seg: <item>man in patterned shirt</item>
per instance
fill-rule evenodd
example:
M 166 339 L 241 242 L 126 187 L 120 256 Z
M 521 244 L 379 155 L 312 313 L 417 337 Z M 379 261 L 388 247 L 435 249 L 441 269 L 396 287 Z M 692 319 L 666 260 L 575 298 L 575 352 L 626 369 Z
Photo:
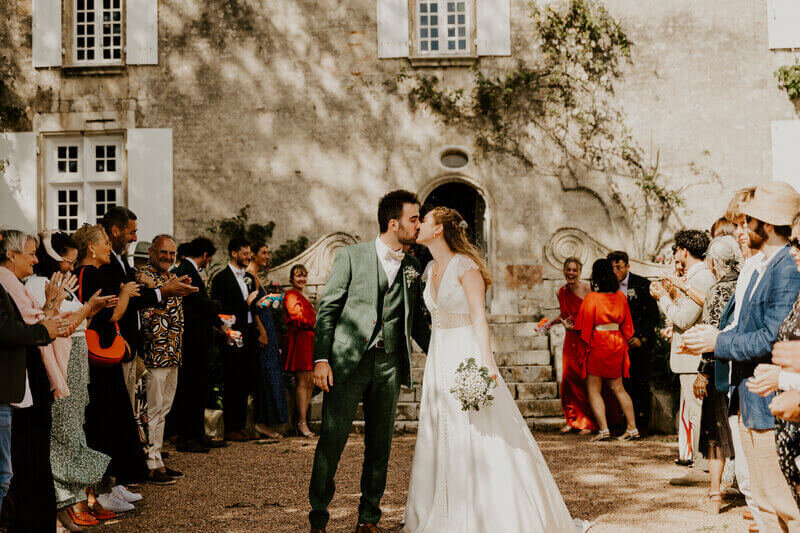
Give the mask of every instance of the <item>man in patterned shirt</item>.
M 148 371 L 146 378 L 148 425 L 148 448 L 147 461 L 150 471 L 148 482 L 161 485 L 174 484 L 177 478 L 183 477 L 183 473 L 165 466 L 161 455 L 166 417 L 172 406 L 177 386 L 179 367 L 181 363 L 184 317 L 181 297 L 169 297 L 158 306 L 145 309 L 142 314 L 142 328 L 144 332 L 144 361 Z M 174 239 L 167 235 L 158 235 L 153 240 L 149 250 L 149 262 L 140 269 L 140 280 L 152 288 L 156 289 L 164 285 L 174 276 L 169 271 L 176 261 L 177 249 Z

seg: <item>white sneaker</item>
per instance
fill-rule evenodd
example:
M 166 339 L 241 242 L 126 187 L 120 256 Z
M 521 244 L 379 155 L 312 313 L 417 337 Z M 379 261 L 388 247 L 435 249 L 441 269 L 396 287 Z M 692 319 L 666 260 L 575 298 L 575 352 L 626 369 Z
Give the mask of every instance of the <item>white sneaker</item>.
M 124 501 L 131 503 L 135 503 L 142 500 L 143 496 L 140 494 L 129 491 L 125 486 L 121 485 L 117 485 L 112 488 L 112 493 Z
M 105 494 L 97 495 L 97 501 L 106 509 L 118 513 L 122 513 L 131 511 L 135 509 L 134 505 L 122 499 L 113 493 L 109 493 Z

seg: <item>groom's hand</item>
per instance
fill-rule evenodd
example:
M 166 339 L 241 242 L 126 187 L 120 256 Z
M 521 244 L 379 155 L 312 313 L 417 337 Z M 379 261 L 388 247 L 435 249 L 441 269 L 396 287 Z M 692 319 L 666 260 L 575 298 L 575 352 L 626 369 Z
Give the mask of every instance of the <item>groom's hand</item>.
M 316 386 L 326 392 L 330 392 L 330 389 L 333 385 L 333 373 L 328 361 L 319 361 L 315 363 L 313 374 L 313 381 Z

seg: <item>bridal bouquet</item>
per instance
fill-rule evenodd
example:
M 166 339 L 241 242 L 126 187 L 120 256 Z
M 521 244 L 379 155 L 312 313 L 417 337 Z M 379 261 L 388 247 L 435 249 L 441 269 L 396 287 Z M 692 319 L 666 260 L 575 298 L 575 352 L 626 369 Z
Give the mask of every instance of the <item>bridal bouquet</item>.
M 494 398 L 490 392 L 496 387 L 496 383 L 490 376 L 488 367 L 477 365 L 475 358 L 468 358 L 456 368 L 454 384 L 450 391 L 462 404 L 462 410 L 467 411 L 471 409 L 478 411 L 483 407 L 490 405 Z

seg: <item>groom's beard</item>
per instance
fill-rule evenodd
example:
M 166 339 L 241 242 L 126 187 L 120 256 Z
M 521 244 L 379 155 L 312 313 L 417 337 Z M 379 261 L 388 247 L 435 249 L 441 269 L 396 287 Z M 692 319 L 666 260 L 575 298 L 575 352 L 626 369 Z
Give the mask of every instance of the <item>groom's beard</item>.
M 416 244 L 416 240 L 420 231 L 410 233 L 400 232 L 398 234 L 398 241 L 403 245 L 412 245 Z

